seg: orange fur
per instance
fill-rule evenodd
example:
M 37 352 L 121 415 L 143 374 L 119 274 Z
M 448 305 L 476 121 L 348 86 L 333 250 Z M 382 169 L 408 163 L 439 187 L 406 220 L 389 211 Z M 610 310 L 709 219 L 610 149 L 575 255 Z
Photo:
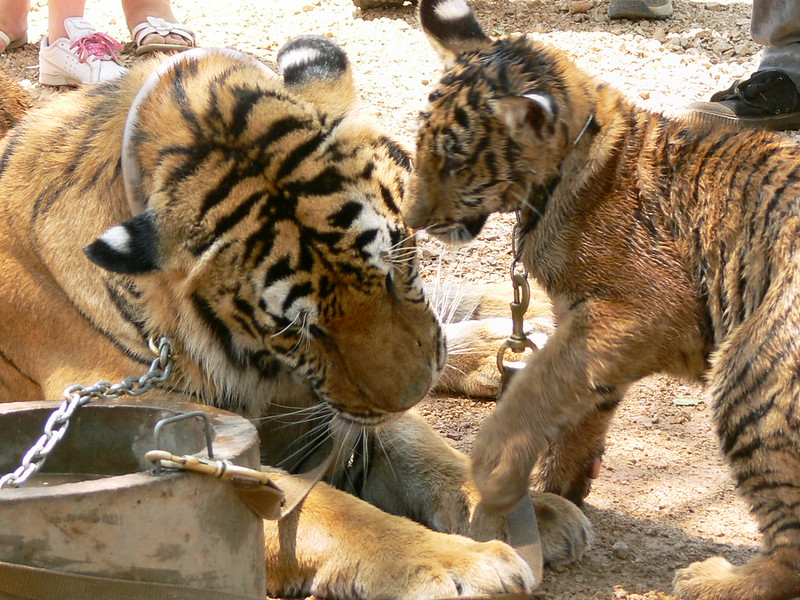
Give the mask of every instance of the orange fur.
M 706 381 L 713 400 L 717 431 L 739 491 L 750 505 L 762 534 L 762 552 L 752 563 L 734 568 L 720 558 L 692 565 L 676 574 L 675 591 L 689 600 L 789 600 L 800 593 L 800 347 L 796 340 L 800 325 L 800 148 L 787 138 L 771 133 L 713 128 L 640 110 L 614 90 L 584 74 L 561 52 L 526 37 L 489 40 L 464 3 L 421 0 L 421 22 L 449 67 L 431 96 L 418 132 L 416 168 L 408 211 L 410 223 L 442 238 L 467 240 L 476 235 L 490 212 L 520 210 L 522 230 L 518 243 L 524 264 L 552 298 L 557 328 L 542 351 L 537 353 L 504 393 L 497 411 L 484 422 L 473 453 L 473 473 L 485 504 L 505 512 L 527 491 L 531 472 L 539 489 L 558 492 L 579 502 L 589 490 L 590 466 L 601 453 L 608 425 L 629 384 L 654 372 L 665 372 Z
M 56 399 L 69 384 L 119 380 L 144 373 L 151 359 L 148 337 L 167 333 L 175 344 L 175 375 L 146 400 L 208 403 L 241 413 L 259 426 L 265 463 L 295 471 L 313 457 L 331 419 L 360 433 L 362 444 L 339 464 L 329 480 L 377 505 L 320 484 L 286 521 L 265 523 L 269 592 L 274 595 L 324 594 L 328 598 L 437 597 L 464 592 L 530 591 L 534 584 L 529 568 L 503 542 L 478 543 L 456 534 L 471 535 L 477 494 L 469 481 L 467 460 L 407 409 L 421 399 L 445 364 L 444 338 L 417 275 L 413 241 L 398 211 L 410 162 L 402 148 L 354 111 L 355 94 L 346 64 L 326 40 L 322 44 L 342 68 L 319 81 L 288 65 L 283 81 L 251 59 L 225 51 L 193 50 L 163 62 L 140 63 L 117 81 L 59 96 L 29 113 L 0 144 L 0 401 Z M 589 523 L 560 497 L 540 496 L 547 523 L 546 558 L 553 563 L 575 561 L 585 550 Z M 475 525 L 501 539 L 506 534 L 505 519 Z M 418 524 L 379 508 L 416 518 Z

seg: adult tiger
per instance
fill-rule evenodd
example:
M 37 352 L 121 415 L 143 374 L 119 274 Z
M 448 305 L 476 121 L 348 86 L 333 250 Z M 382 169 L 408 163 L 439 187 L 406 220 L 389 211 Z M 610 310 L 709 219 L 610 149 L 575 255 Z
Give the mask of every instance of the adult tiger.
M 388 513 L 322 483 L 282 523 L 265 522 L 270 595 L 314 594 L 328 598 L 425 598 L 532 588 L 531 570 L 501 541 L 477 542 L 464 536 L 480 530 L 502 538 L 507 524 L 502 519 L 472 520 L 477 495 L 468 480 L 466 459 L 448 447 L 419 417 L 405 412 L 424 396 L 445 363 L 444 337 L 422 289 L 411 237 L 398 210 L 411 161 L 403 149 L 353 110 L 356 96 L 346 55 L 328 39 L 305 36 L 286 44 L 279 56 L 283 80 L 253 59 L 231 51 L 193 50 L 164 61 L 138 64 L 119 80 L 55 97 L 23 118 L 0 144 L 0 401 L 59 397 L 67 384 L 119 379 L 140 373 L 149 362 L 148 337 L 167 333 L 176 345 L 176 374 L 158 393 L 162 398 L 203 402 L 238 412 L 260 424 L 265 461 L 292 470 L 311 460 L 321 427 L 330 421 L 361 430 L 368 456 L 339 467 L 332 480 L 346 482 L 377 507 L 416 519 L 430 528 Z M 560 497 L 538 497 L 546 558 L 552 562 L 571 561 L 583 552 L 587 534 L 585 518 Z
M 492 41 L 485 35 L 465 0 L 420 0 L 421 24 L 446 63 L 446 72 L 431 94 L 419 127 L 409 223 L 445 240 L 469 240 L 478 234 L 490 212 L 521 211 L 520 258 L 552 297 L 557 320 L 556 332 L 513 381 L 477 437 L 472 471 L 486 504 L 505 511 L 526 491 L 532 468 L 541 488 L 580 500 L 588 490 L 586 467 L 602 450 L 609 421 L 629 384 L 660 370 L 707 381 L 722 449 L 762 534 L 762 552 L 747 565 L 733 566 L 719 556 L 677 571 L 674 587 L 681 598 L 711 600 L 784 600 L 800 595 L 800 278 L 800 148 L 787 138 L 765 132 L 741 131 L 686 122 L 639 109 L 614 90 L 581 72 L 562 52 L 520 35 Z

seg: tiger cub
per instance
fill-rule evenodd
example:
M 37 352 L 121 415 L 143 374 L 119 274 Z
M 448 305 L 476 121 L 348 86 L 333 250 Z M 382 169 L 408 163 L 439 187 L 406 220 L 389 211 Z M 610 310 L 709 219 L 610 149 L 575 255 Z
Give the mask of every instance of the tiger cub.
M 327 485 L 319 482 L 296 509 L 279 522 L 264 521 L 267 594 L 292 598 L 311 594 L 332 599 L 402 599 L 530 591 L 539 583 L 530 567 L 502 540 L 476 541 L 466 536 L 507 537 L 506 519 L 476 516 L 477 492 L 468 477 L 469 462 L 409 408 L 423 398 L 446 362 L 445 338 L 421 281 L 413 237 L 400 212 L 410 165 L 408 153 L 359 111 L 350 63 L 341 48 L 326 38 L 303 36 L 287 42 L 278 54 L 280 76 L 249 56 L 227 49 L 193 49 L 170 58 L 140 61 L 115 81 L 60 95 L 29 111 L 0 143 L 0 402 L 59 398 L 66 385 L 119 380 L 146 372 L 152 358 L 147 339 L 168 334 L 175 350 L 173 376 L 146 396 L 147 402 L 201 402 L 240 413 L 259 427 L 263 463 L 283 469 L 272 473 L 278 485 L 313 462 L 335 427 L 357 435 L 360 443 L 337 463 Z M 572 562 L 585 551 L 589 523 L 575 506 L 553 494 L 537 494 L 543 553 L 549 563 Z M 24 563 L 28 557 L 11 547 L 8 560 Z M 174 567 L 193 555 L 176 553 Z
M 588 491 L 587 465 L 602 452 L 608 425 L 629 384 L 652 373 L 667 372 L 706 381 L 712 399 L 718 437 L 739 491 L 750 506 L 762 536 L 762 552 L 747 565 L 733 566 L 718 556 L 677 571 L 675 593 L 689 600 L 784 600 L 800 595 L 800 234 L 800 149 L 788 138 L 769 133 L 712 127 L 641 110 L 608 86 L 584 74 L 563 53 L 522 35 L 496 40 L 487 38 L 465 0 L 420 0 L 421 25 L 445 62 L 445 71 L 421 117 L 407 221 L 446 241 L 469 241 L 477 235 L 491 212 L 520 211 L 519 245 L 523 263 L 552 298 L 557 321 L 555 333 L 507 388 L 495 413 L 483 425 L 474 450 L 472 468 L 484 503 L 499 511 L 508 510 L 526 490 L 532 470 L 539 487 L 580 501 Z

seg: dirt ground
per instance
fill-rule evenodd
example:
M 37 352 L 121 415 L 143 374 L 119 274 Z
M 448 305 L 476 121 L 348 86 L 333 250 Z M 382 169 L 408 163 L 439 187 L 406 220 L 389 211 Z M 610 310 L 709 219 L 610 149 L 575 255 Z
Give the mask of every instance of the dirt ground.
M 581 563 L 560 572 L 549 571 L 536 597 L 544 600 L 669 599 L 674 569 L 719 553 L 737 564 L 755 555 L 759 537 L 743 503 L 737 497 L 725 466 L 721 462 L 711 423 L 711 410 L 700 387 L 657 376 L 635 386 L 622 407 L 608 442 L 603 471 L 587 500 L 586 512 L 595 526 L 595 543 Z M 752 71 L 757 64 L 759 48 L 749 39 L 750 0 L 675 0 L 675 17 L 660 22 L 609 21 L 606 17 L 607 0 L 473 0 L 479 18 L 488 33 L 530 32 L 569 51 L 585 69 L 624 90 L 643 107 L 676 114 L 692 101 L 702 99 Z M 365 106 L 398 138 L 411 145 L 417 116 L 441 66 L 416 25 L 413 6 L 358 11 L 348 0 L 228 0 L 221 2 L 172 1 L 174 10 L 197 33 L 201 45 L 235 47 L 273 64 L 277 51 L 286 40 L 298 34 L 314 33 L 333 37 L 349 52 Z M 510 257 L 510 219 L 494 218 L 476 243 L 456 253 L 433 242 L 423 242 L 427 272 L 432 275 L 441 267 L 460 281 L 501 281 L 507 277 Z M 424 415 L 455 446 L 468 452 L 482 419 L 494 408 L 492 403 L 459 398 L 431 398 L 420 407 Z M 34 92 L 38 88 L 36 46 L 31 44 L 0 57 L 0 65 Z M 119 2 L 89 0 L 85 15 L 98 26 L 123 41 L 129 40 Z M 28 37 L 35 42 L 45 34 L 47 10 L 44 0 L 33 0 Z M 124 60 L 134 60 L 127 49 Z

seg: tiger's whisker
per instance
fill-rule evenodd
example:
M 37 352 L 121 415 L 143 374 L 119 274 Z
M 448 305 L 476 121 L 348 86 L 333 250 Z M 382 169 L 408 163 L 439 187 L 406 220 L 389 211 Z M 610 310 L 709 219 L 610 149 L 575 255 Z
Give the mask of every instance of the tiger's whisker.
M 381 434 L 379 430 L 374 433 L 378 443 L 381 450 L 386 458 L 386 462 L 390 470 L 395 481 L 399 480 L 394 468 L 385 444 L 386 441 Z
M 276 337 L 283 334 L 291 328 L 297 321 L 301 317 L 301 313 L 299 311 L 298 314 L 294 317 L 292 321 L 282 329 L 277 332 L 273 333 L 270 337 Z

